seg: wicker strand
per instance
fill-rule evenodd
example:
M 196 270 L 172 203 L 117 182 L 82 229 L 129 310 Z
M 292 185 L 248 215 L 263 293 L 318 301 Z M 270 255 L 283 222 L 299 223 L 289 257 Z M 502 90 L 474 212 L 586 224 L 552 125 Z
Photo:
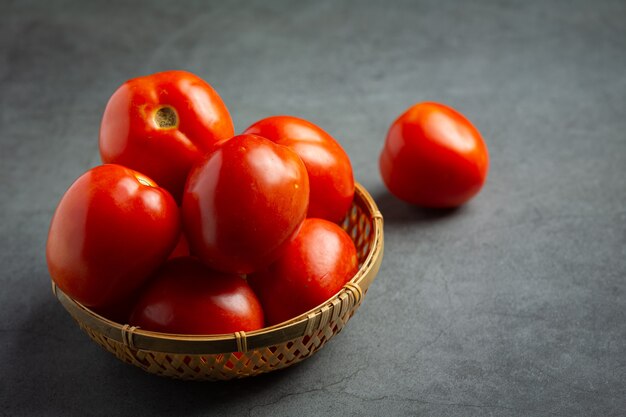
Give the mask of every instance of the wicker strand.
M 57 291 L 57 287 L 56 283 L 52 280 L 51 279 L 52 291 L 54 295 L 56 299 L 57 297 L 58 299 Z
M 336 321 L 339 316 L 339 315 L 341 308 L 341 302 L 340 298 L 336 298 L 331 301 L 332 307 L 332 315 L 330 318 L 331 321 Z
M 138 329 L 138 327 L 125 324 L 122 328 L 121 330 L 122 334 L 122 340 L 123 344 L 131 349 L 135 349 L 134 342 L 134 331 Z
M 321 315 L 320 322 L 317 328 L 317 330 L 321 329 L 325 327 L 329 321 L 330 317 L 330 305 L 326 304 L 321 309 Z
M 307 315 L 307 324 L 304 333 L 304 335 L 310 335 L 314 332 L 315 328 L 314 324 L 317 315 L 316 312 L 312 312 Z
M 344 285 L 345 290 L 350 293 L 354 301 L 353 305 L 355 306 L 359 304 L 363 296 L 363 292 L 360 286 L 357 284 L 350 282 L 349 282 Z
M 378 210 L 377 210 L 372 214 L 371 218 L 374 219 L 383 219 L 383 217 L 382 213 Z
M 128 328 L 131 327 L 127 324 L 126 324 L 122 326 L 121 330 L 121 334 L 122 342 L 124 346 L 129 346 L 127 335 Z
M 339 298 L 341 302 L 341 309 L 339 315 L 339 317 L 343 317 L 350 310 L 352 306 L 349 304 L 351 304 L 350 300 L 351 298 L 347 291 L 344 291 L 340 293 Z
M 247 340 L 245 331 L 239 331 L 234 333 L 235 339 L 236 339 L 237 351 L 240 352 L 247 352 Z

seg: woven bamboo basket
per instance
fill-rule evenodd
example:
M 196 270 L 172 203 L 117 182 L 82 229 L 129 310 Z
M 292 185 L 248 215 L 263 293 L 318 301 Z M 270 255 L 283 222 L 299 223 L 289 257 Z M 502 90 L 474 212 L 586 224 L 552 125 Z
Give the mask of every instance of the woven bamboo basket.
M 123 361 L 158 375 L 191 380 L 224 380 L 252 376 L 287 367 L 311 356 L 342 329 L 359 307 L 368 288 L 378 272 L 383 256 L 383 218 L 372 198 L 361 184 L 356 184 L 355 196 L 352 207 L 342 225 L 354 241 L 358 254 L 360 268 L 353 278 L 336 294 L 324 303 L 290 320 L 273 326 L 250 332 L 205 336 L 170 334 L 147 331 L 134 327 L 113 322 L 95 313 L 72 299 L 52 284 L 53 293 L 91 339 Z

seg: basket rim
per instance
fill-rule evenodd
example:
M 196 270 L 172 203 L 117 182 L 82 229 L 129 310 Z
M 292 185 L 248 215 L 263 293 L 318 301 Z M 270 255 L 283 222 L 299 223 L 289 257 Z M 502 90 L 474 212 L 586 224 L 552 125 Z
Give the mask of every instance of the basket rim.
M 79 323 L 100 332 L 108 338 L 124 344 L 130 348 L 168 353 L 207 354 L 242 352 L 287 342 L 310 333 L 313 327 L 324 325 L 322 315 L 328 316 L 329 310 L 335 308 L 349 298 L 352 306 L 358 305 L 364 292 L 375 278 L 382 262 L 384 242 L 383 235 L 383 217 L 371 195 L 360 183 L 355 182 L 355 201 L 371 217 L 373 237 L 366 258 L 357 272 L 340 291 L 323 303 L 287 321 L 252 331 L 210 335 L 193 335 L 164 333 L 146 330 L 126 324 L 117 323 L 99 315 L 62 292 L 51 279 L 54 294 L 64 307 Z

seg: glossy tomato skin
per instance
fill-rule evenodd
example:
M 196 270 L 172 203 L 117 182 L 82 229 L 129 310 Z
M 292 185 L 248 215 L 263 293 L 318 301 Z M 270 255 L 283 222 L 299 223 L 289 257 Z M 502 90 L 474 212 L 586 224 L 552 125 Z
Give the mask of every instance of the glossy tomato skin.
M 309 184 L 305 165 L 292 150 L 255 135 L 239 135 L 225 142 L 190 172 L 183 199 L 183 220 L 185 232 L 192 253 L 213 269 L 235 273 L 248 273 L 266 266 L 278 258 L 286 246 L 296 235 L 306 215 L 308 206 Z
M 49 231 L 46 252 L 49 271 L 52 278 L 61 290 L 85 306 L 111 310 L 106 308 L 121 302 L 129 296 L 163 263 L 177 242 L 180 231 L 180 214 L 175 202 L 167 191 L 159 187 L 149 178 L 135 171 L 118 165 L 109 164 L 96 167 L 88 171 L 76 180 L 63 196 L 53 216 Z
M 255 134 L 269 139 L 278 144 L 289 147 L 301 157 L 307 169 L 310 185 L 310 199 L 307 217 L 322 218 L 338 223 L 344 218 L 352 202 L 354 194 L 354 181 L 352 167 L 348 156 L 338 142 L 326 132 L 316 125 L 303 119 L 290 116 L 273 116 L 258 121 L 248 128 L 244 133 Z
M 415 205 L 437 208 L 448 208 L 462 205 L 479 192 L 486 179 L 489 161 L 487 148 L 478 130 L 461 114 L 455 110 L 442 104 L 426 102 L 417 104 L 410 108 L 393 123 L 388 133 L 385 145 L 379 160 L 380 171 L 387 188 L 400 199 Z
M 263 312 L 257 297 L 245 280 L 238 275 L 217 272 L 209 269 L 195 258 L 183 257 L 168 261 L 155 275 L 138 301 L 131 316 L 130 324 L 148 330 L 167 333 L 190 334 L 220 334 L 255 330 L 264 326 Z
M 180 200 L 188 171 L 217 142 L 233 136 L 234 130 L 230 114 L 216 91 L 202 79 L 186 71 L 167 71 L 129 80 L 117 89 L 108 102 L 101 122 L 99 143 L 102 162 L 123 165 L 143 173 L 168 190 L 176 199 Z
M 267 325 L 273 325 L 288 320 L 321 304 L 338 292 L 354 275 L 358 270 L 357 252 L 354 244 L 346 232 L 337 225 L 324 219 L 315 219 L 307 218 L 294 241 L 290 243 L 283 256 L 268 268 L 249 275 L 248 280 L 260 299 L 265 312 Z

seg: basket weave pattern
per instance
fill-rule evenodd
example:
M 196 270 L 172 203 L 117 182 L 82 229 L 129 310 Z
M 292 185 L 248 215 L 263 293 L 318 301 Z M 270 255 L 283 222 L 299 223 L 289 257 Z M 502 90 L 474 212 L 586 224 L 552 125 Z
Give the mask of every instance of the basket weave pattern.
M 104 319 L 65 295 L 53 285 L 54 293 L 84 331 L 97 343 L 123 361 L 155 374 L 175 378 L 201 380 L 222 380 L 252 376 L 286 367 L 305 359 L 313 354 L 335 335 L 340 332 L 358 308 L 369 285 L 374 278 L 380 265 L 383 250 L 382 217 L 375 204 L 363 187 L 357 184 L 354 202 L 342 226 L 348 233 L 356 245 L 360 268 L 358 273 L 334 296 L 321 305 L 287 322 L 252 332 L 238 332 L 228 335 L 206 336 L 183 336 L 149 332 L 126 325 L 122 326 Z

